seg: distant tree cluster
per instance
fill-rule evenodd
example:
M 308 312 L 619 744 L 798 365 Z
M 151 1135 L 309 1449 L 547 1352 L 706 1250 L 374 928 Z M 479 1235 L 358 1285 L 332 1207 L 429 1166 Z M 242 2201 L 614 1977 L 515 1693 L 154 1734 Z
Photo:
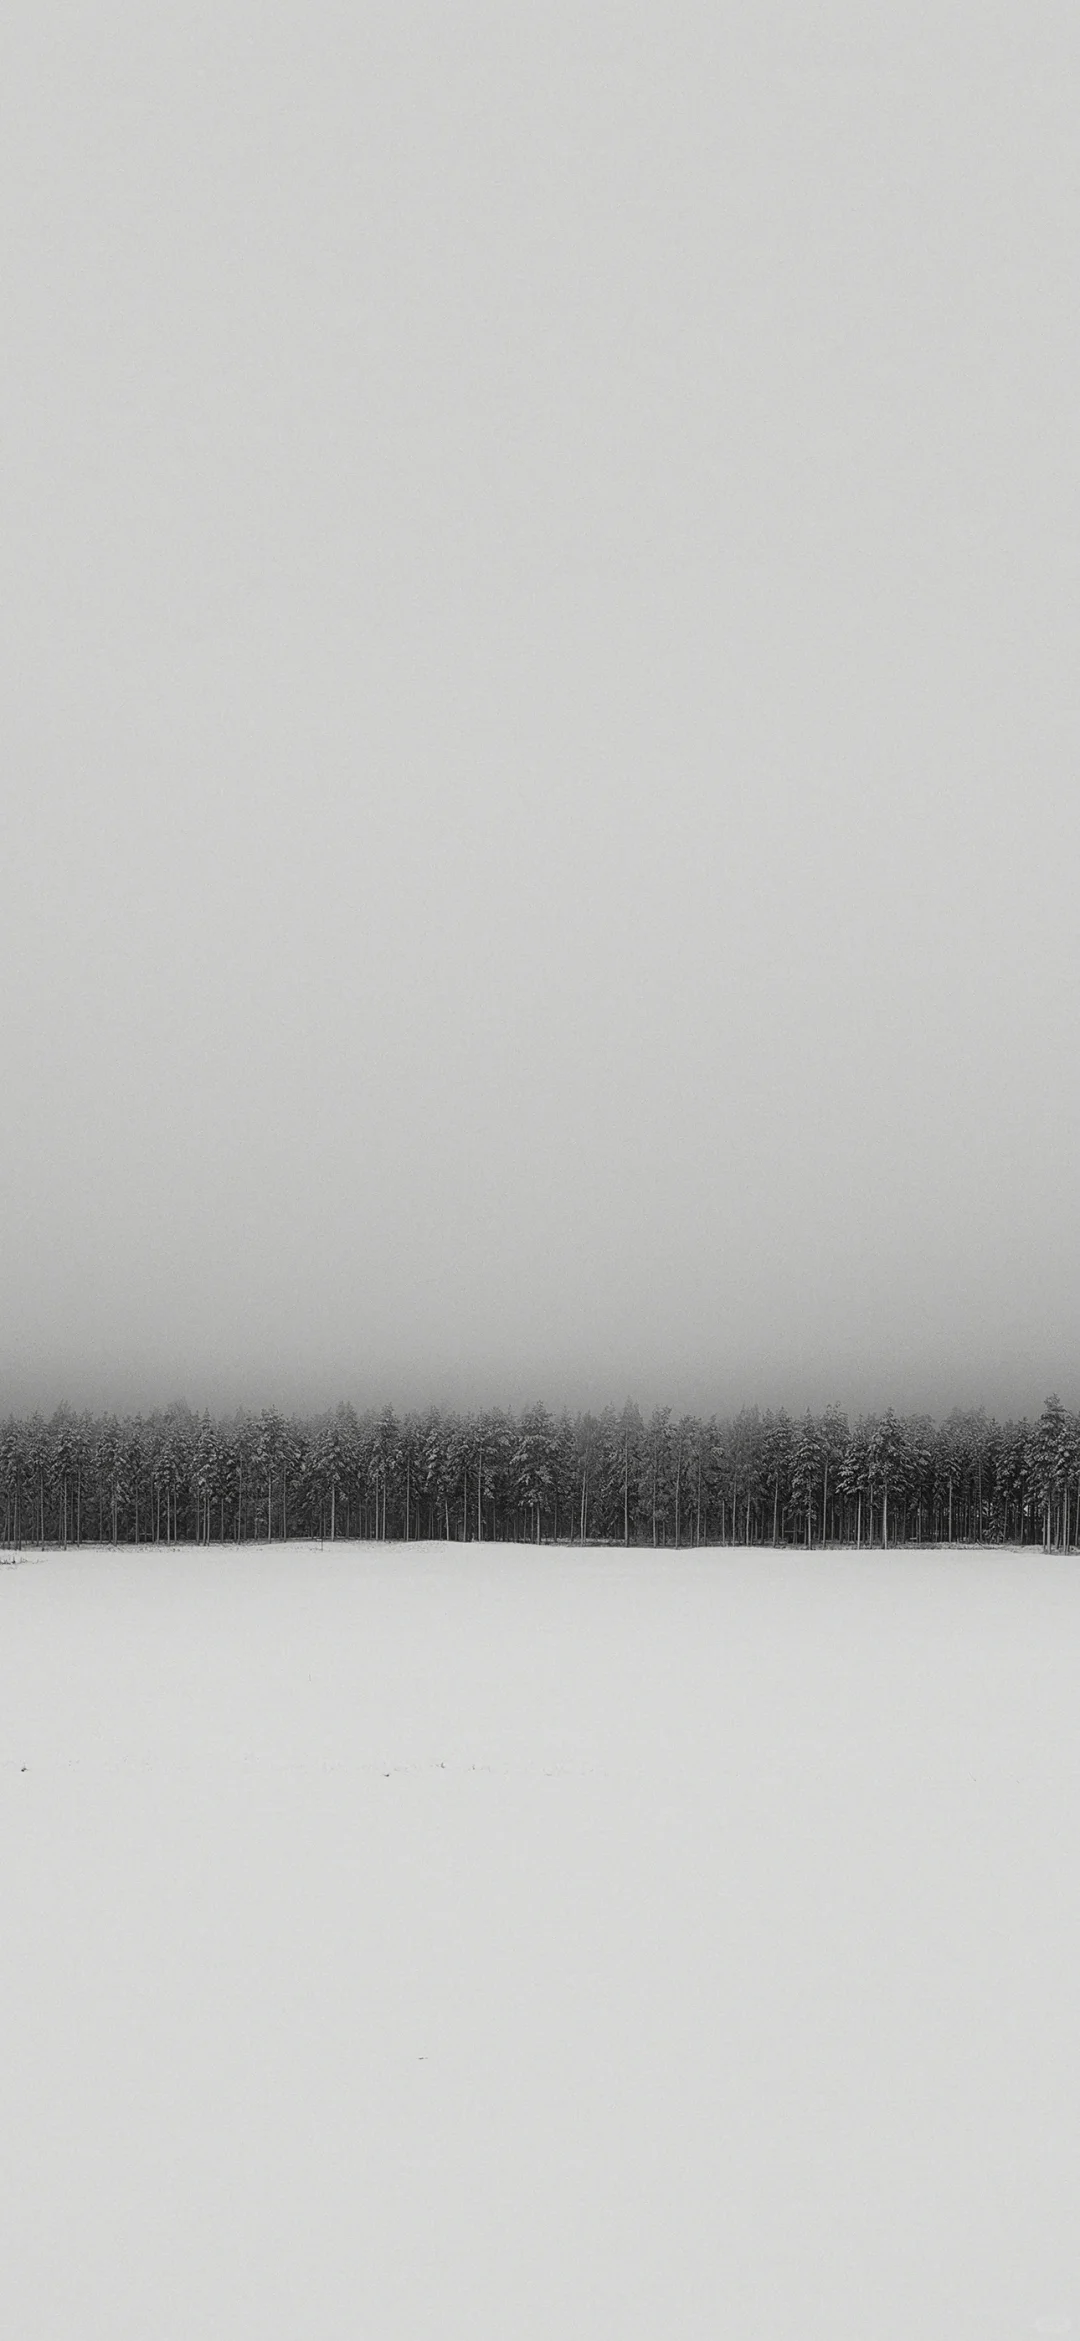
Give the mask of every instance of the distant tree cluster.
M 887 1412 L 850 1423 L 836 1407 L 795 1421 L 786 1413 L 745 1410 L 726 1422 L 658 1409 L 646 1418 L 635 1406 L 556 1416 L 539 1404 L 522 1412 L 357 1413 L 349 1404 L 314 1420 L 272 1411 L 219 1420 L 181 1406 L 134 1419 L 59 1412 L 8 1421 L 0 1432 L 0 1515 L 4 1545 L 265 1543 L 286 1538 L 496 1540 L 669 1547 L 729 1544 L 888 1546 L 938 1542 L 1019 1543 L 1068 1550 L 1080 1541 L 1080 1415 L 1049 1398 L 1039 1420 L 1001 1425 L 983 1413 L 953 1413 L 945 1422 Z

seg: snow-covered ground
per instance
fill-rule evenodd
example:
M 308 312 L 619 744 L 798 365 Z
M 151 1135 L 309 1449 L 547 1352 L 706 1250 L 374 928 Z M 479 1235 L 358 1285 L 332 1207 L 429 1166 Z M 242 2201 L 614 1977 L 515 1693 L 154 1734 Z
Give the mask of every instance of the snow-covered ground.
M 46 1556 L 0 1572 L 0 2106 L 0 2324 L 23 2341 L 786 2341 L 925 2341 L 1080 2333 L 1080 1563 L 1031 1555 L 575 1555 L 502 1548 L 294 1546 L 269 1552 Z

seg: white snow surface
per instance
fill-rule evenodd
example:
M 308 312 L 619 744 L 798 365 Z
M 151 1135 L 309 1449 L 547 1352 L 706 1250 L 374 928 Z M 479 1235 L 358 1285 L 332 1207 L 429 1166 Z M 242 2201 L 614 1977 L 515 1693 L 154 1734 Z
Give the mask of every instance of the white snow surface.
M 259 1551 L 48 1554 L 0 1571 L 0 1698 L 3 2327 L 20 2341 L 489 2341 L 901 2341 L 1080 2332 L 1080 1563 L 1033 1554 L 569 1553 L 504 1547 L 295 1545 Z

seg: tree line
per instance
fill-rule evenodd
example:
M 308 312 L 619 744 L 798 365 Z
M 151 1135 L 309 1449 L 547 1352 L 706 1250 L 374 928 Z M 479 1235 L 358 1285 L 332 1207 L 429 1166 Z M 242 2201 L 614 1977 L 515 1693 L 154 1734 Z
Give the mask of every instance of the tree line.
M 942 1421 L 887 1411 L 850 1422 L 837 1406 L 795 1420 L 784 1411 L 745 1410 L 726 1420 L 626 1406 L 557 1416 L 541 1403 L 520 1412 L 360 1412 L 346 1404 L 312 1419 L 269 1410 L 219 1419 L 180 1404 L 146 1416 L 76 1414 L 68 1408 L 7 1421 L 0 1432 L 0 1515 L 3 1546 L 108 1544 L 242 1544 L 299 1539 L 522 1541 L 674 1548 L 705 1545 L 890 1546 L 948 1542 L 1007 1543 L 1071 1550 L 1080 1540 L 1080 1416 L 1051 1396 L 1038 1420 L 1000 1424 L 983 1412 L 954 1412 Z

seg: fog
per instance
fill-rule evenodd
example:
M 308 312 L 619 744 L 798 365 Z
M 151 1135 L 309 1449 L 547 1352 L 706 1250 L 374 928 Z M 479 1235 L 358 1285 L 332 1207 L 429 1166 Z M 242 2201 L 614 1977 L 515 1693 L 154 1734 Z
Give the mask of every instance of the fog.
M 218 0 L 176 11 L 11 0 L 2 36 L 5 361 L 0 376 L 3 774 L 0 834 L 0 1404 L 530 1400 L 1031 1407 L 1080 1380 L 1078 941 L 1077 18 L 1065 7 L 689 5 L 339 7 Z

